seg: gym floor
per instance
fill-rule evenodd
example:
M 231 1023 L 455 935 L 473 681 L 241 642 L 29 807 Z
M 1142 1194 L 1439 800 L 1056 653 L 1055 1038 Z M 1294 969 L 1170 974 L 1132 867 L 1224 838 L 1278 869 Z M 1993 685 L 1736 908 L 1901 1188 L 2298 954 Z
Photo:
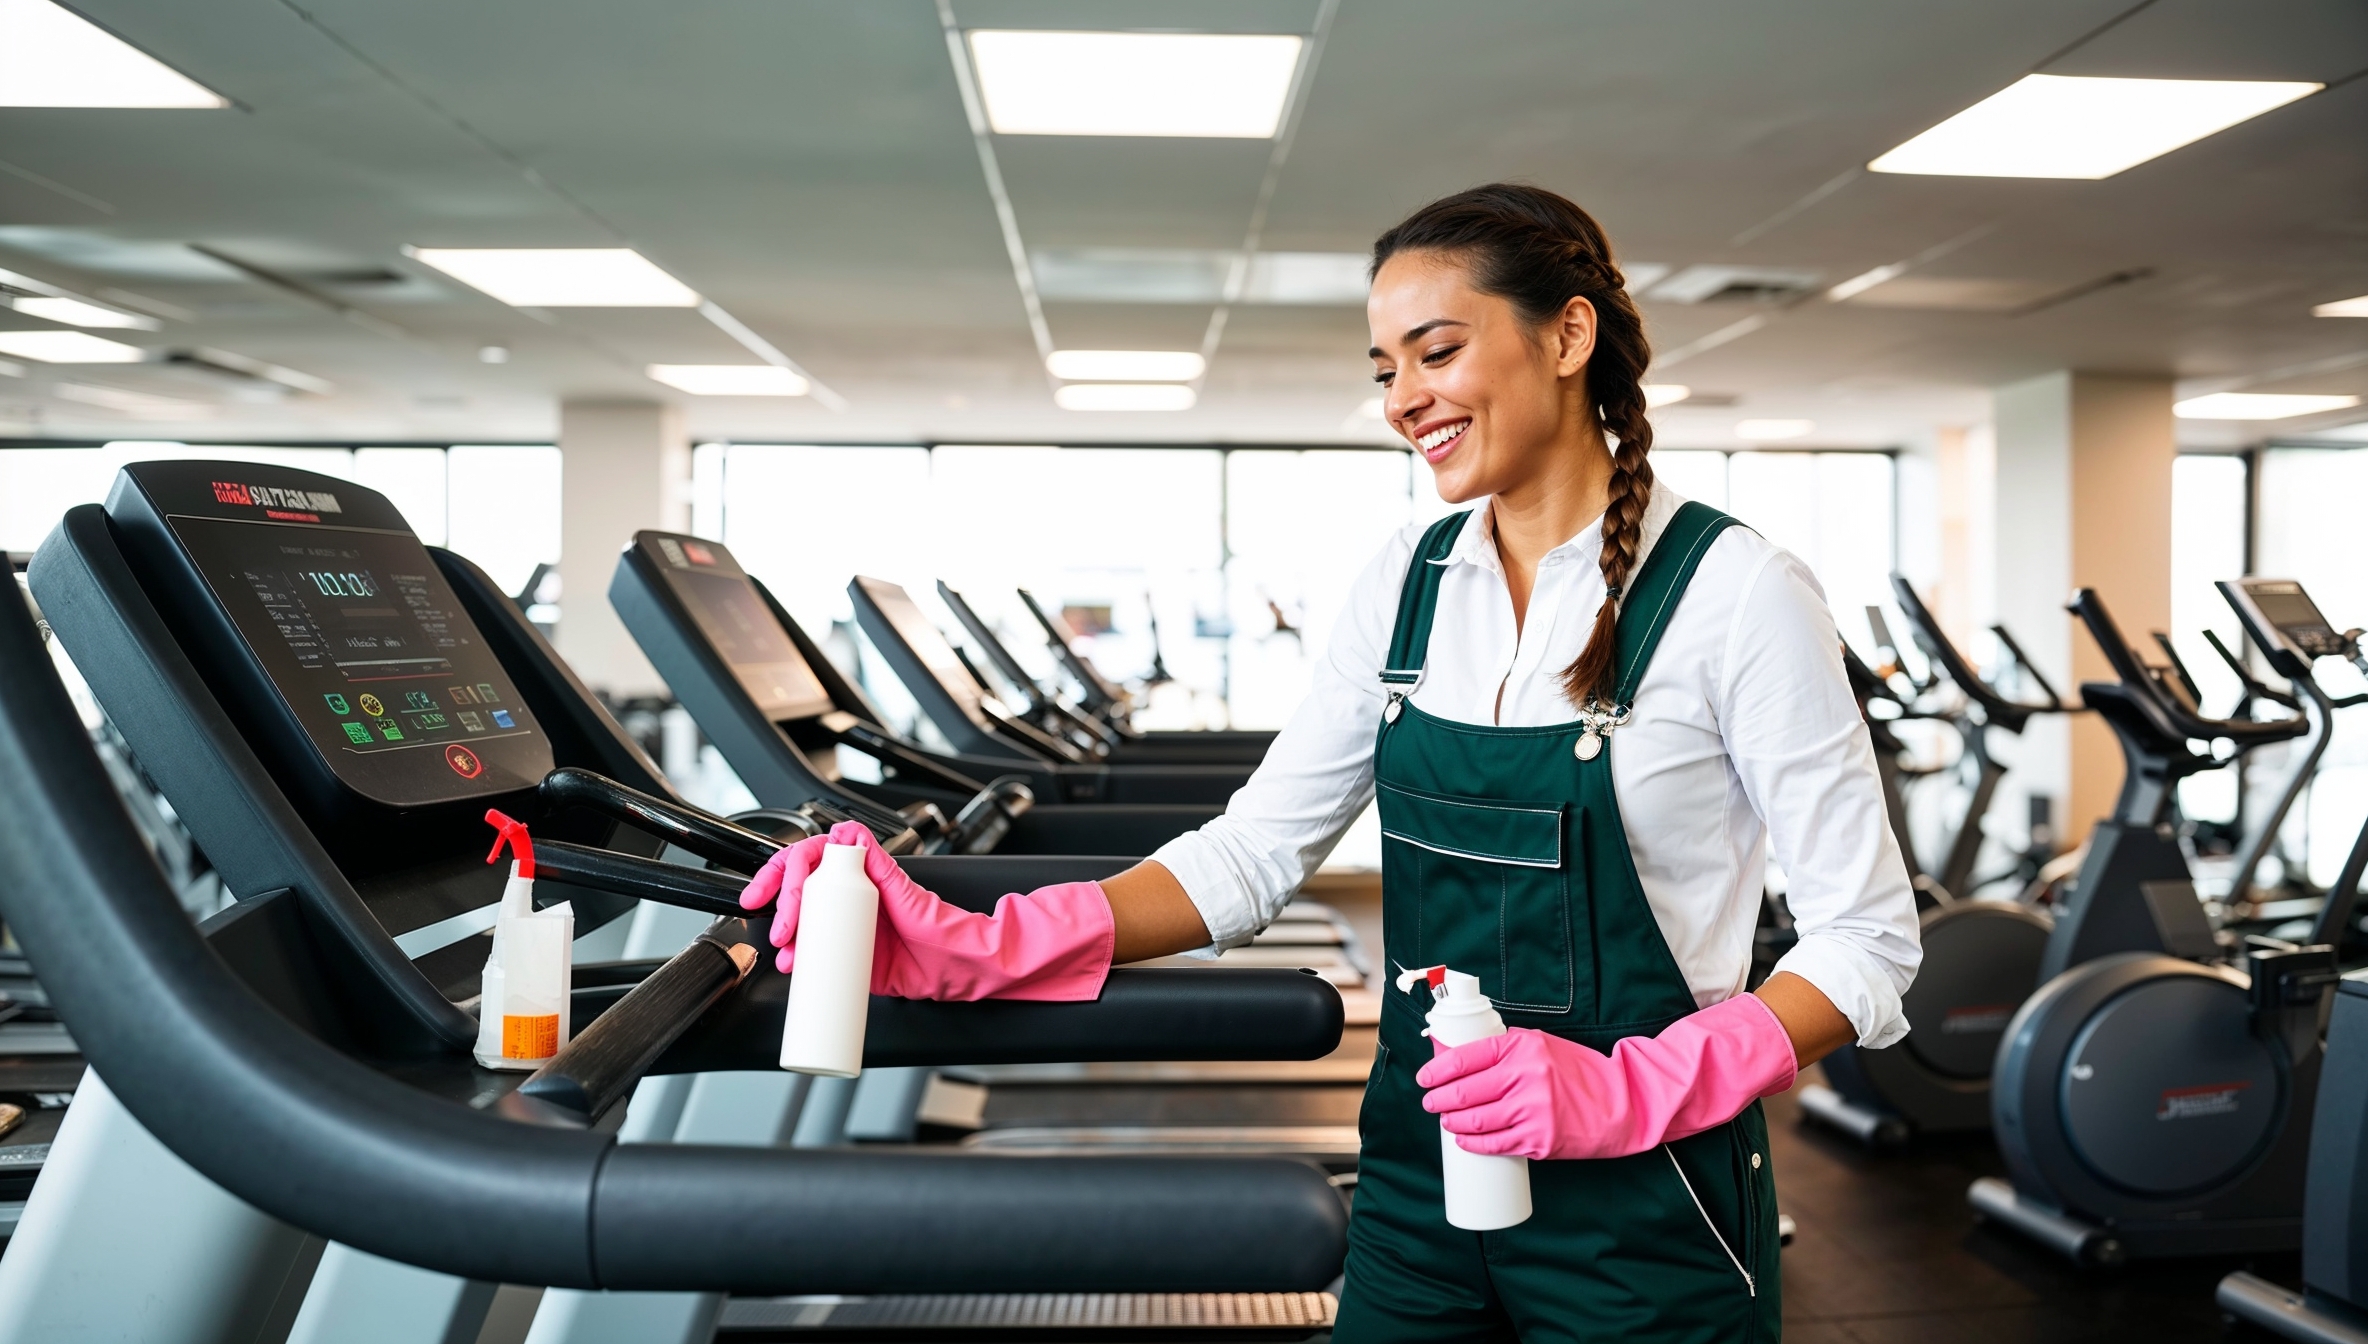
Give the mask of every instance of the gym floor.
M 1802 1123 L 1790 1094 L 1769 1102 L 1780 1206 L 1799 1224 L 1796 1239 L 1784 1254 L 1784 1312 L 1788 1344 L 1971 1344 L 2142 1339 L 2152 1344 L 2271 1338 L 2226 1326 L 2212 1299 L 2215 1284 L 2228 1271 L 2245 1267 L 2281 1283 L 2300 1282 L 2295 1255 L 2149 1263 L 2106 1271 L 2077 1271 L 2067 1261 L 1975 1219 L 1964 1200 L 1965 1187 L 1978 1176 L 2005 1174 L 1987 1134 L 1924 1141 L 1900 1153 L 1873 1153 L 1847 1138 Z

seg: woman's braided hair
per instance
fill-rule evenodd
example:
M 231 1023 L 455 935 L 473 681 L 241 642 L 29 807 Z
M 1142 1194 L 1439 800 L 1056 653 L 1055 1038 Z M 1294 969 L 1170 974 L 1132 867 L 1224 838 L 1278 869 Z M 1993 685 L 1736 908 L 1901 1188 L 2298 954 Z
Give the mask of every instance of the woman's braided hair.
M 1642 549 L 1642 522 L 1654 478 L 1649 458 L 1653 435 L 1642 384 L 1651 350 L 1605 233 L 1585 210 L 1559 194 L 1533 186 L 1500 183 L 1473 188 L 1426 205 L 1380 236 L 1373 248 L 1372 272 L 1399 252 L 1437 252 L 1464 262 L 1475 289 L 1508 300 L 1526 320 L 1540 325 L 1558 316 L 1572 297 L 1586 297 L 1597 313 L 1596 345 L 1586 369 L 1586 389 L 1608 437 L 1616 443 L 1599 565 L 1608 591 L 1583 652 L 1560 676 L 1565 695 L 1576 705 L 1609 705 L 1615 697 L 1617 608 Z

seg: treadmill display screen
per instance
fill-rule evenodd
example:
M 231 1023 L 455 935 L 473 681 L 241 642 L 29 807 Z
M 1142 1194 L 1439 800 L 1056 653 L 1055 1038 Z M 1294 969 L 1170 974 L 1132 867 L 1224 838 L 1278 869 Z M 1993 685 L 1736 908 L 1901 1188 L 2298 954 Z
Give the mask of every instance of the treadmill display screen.
M 943 688 L 974 718 L 981 714 L 981 689 L 941 630 L 924 615 L 902 586 L 882 580 L 858 577 L 859 582 L 894 629 Z
M 380 801 L 409 806 L 505 792 L 536 783 L 551 767 L 551 753 L 522 699 L 416 537 L 382 531 L 184 516 L 172 516 L 169 524 L 311 741 L 341 779 Z
M 723 545 L 694 538 L 649 533 L 643 543 L 700 631 L 727 665 L 738 683 L 770 721 L 777 722 L 820 715 L 834 708 L 828 693 L 758 591 Z

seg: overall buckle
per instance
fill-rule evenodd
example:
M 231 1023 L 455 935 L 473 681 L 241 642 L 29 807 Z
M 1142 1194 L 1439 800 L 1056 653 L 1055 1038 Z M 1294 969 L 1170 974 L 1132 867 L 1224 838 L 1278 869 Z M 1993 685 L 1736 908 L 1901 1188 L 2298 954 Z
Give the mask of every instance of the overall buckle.
M 1574 756 L 1580 761 L 1591 761 L 1600 754 L 1610 733 L 1631 721 L 1632 705 L 1608 708 L 1592 698 L 1579 711 L 1582 733 L 1574 745 Z

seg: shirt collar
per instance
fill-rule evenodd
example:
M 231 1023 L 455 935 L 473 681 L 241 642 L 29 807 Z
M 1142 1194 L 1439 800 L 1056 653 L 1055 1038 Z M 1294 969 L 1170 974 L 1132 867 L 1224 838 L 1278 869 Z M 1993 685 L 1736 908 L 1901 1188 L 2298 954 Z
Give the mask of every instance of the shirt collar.
M 1492 495 L 1474 513 L 1474 518 L 1460 532 L 1454 545 L 1444 558 L 1436 562 L 1443 565 L 1471 564 L 1491 573 L 1502 574 L 1502 560 L 1497 547 L 1494 521 L 1495 499 Z M 1571 538 L 1551 549 L 1541 561 L 1541 565 L 1564 563 L 1573 555 L 1592 559 L 1601 548 L 1601 519 L 1599 515 Z

